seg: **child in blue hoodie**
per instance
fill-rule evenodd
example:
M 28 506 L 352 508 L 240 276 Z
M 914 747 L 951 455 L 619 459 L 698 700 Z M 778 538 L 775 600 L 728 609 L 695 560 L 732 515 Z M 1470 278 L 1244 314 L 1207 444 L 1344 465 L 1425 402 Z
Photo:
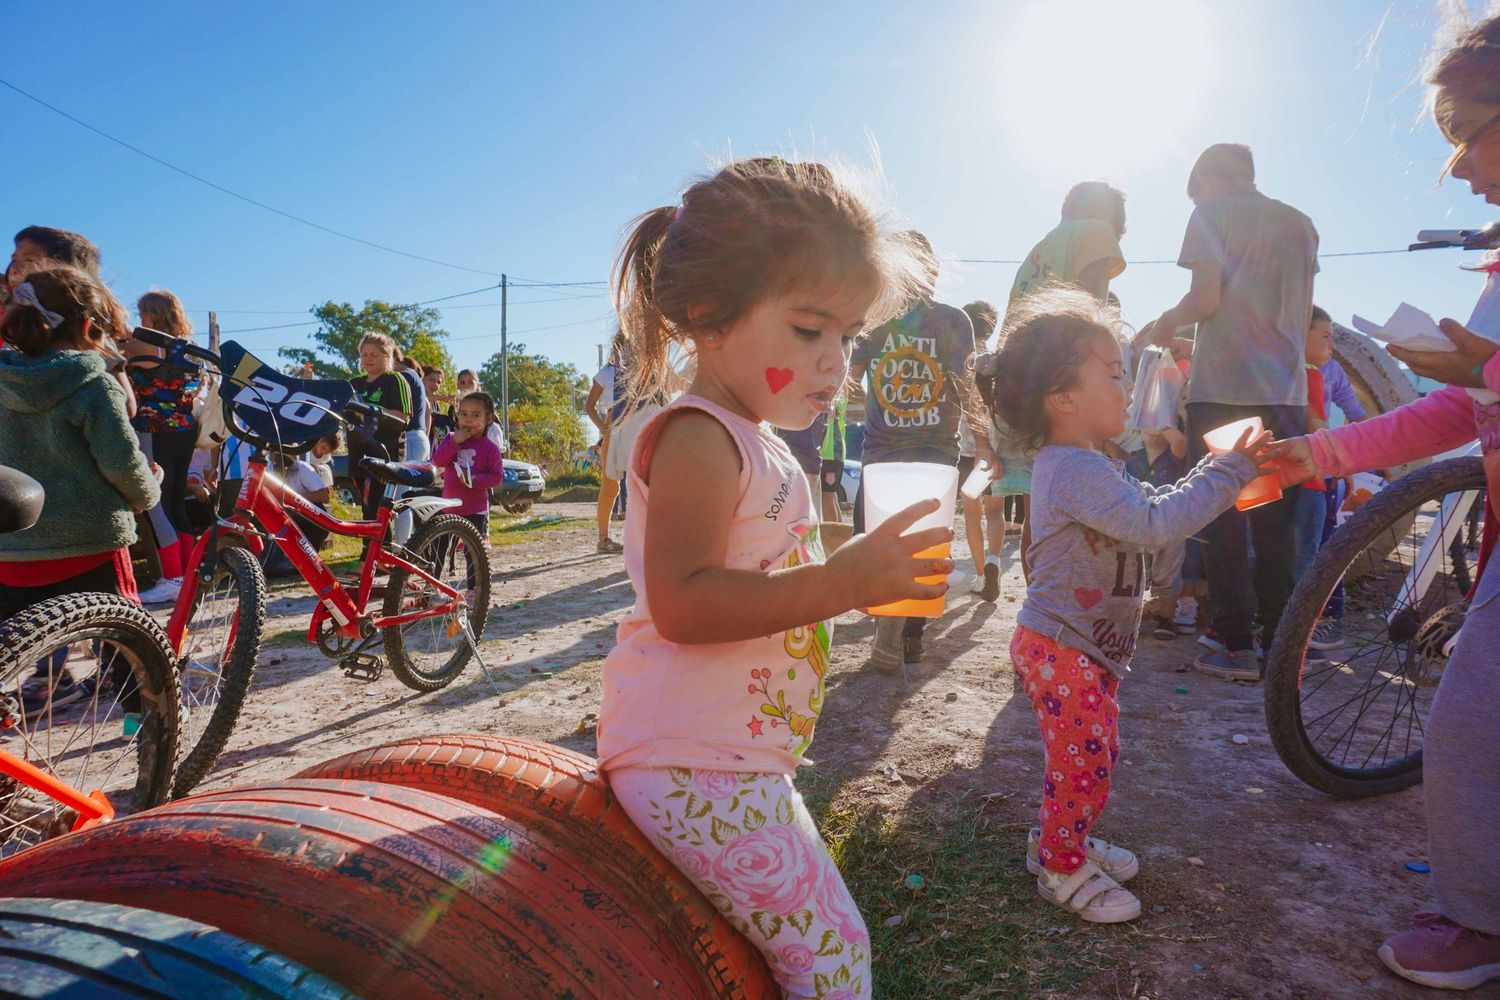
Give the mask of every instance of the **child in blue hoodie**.
M 12 466 L 36 479 L 46 490 L 45 508 L 36 526 L 0 537 L 0 620 L 52 596 L 84 592 L 108 592 L 135 599 L 136 589 L 127 548 L 136 540 L 135 515 L 160 501 L 159 481 L 141 451 L 127 417 L 125 391 L 107 368 L 108 296 L 93 277 L 70 267 L 51 266 L 34 272 L 13 287 L 0 326 L 7 349 L 0 351 L 0 465 Z M 17 692 L 28 718 L 89 694 L 53 656 Z

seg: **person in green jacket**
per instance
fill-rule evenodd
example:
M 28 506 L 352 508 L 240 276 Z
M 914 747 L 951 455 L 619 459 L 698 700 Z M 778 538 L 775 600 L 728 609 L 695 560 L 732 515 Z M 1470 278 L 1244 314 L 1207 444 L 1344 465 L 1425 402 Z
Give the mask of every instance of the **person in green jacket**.
M 42 516 L 32 528 L 0 536 L 0 620 L 50 597 L 85 592 L 108 592 L 135 599 L 136 590 L 128 549 L 136 538 L 135 515 L 160 501 L 159 480 L 140 449 L 126 413 L 125 391 L 110 371 L 106 331 L 110 323 L 107 295 L 94 278 L 71 267 L 47 266 L 14 285 L 0 327 L 7 349 L 0 351 L 0 462 L 40 481 L 47 494 Z M 91 694 L 94 677 L 77 684 L 57 656 L 66 657 L 66 647 L 42 662 L 17 694 L 28 718 Z

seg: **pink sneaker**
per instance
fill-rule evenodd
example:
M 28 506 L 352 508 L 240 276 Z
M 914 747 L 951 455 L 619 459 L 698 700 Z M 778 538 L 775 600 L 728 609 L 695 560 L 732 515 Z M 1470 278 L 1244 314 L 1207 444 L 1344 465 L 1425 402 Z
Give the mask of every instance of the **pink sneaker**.
M 1500 976 L 1500 935 L 1485 934 L 1461 926 L 1436 913 L 1419 913 L 1413 919 L 1413 929 L 1389 937 L 1379 949 L 1379 957 L 1390 970 L 1411 981 L 1429 987 L 1460 990 L 1471 989 Z

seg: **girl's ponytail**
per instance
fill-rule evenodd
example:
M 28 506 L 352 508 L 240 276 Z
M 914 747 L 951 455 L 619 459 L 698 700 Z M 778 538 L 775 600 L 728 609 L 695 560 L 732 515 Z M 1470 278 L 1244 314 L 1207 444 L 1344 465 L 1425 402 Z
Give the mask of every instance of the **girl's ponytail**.
M 660 308 L 656 283 L 660 251 L 678 214 L 676 206 L 663 206 L 637 217 L 616 263 L 613 277 L 615 305 L 628 355 L 625 366 L 628 396 L 632 401 L 645 399 L 657 394 L 670 392 L 673 373 L 670 357 L 674 341 L 670 323 Z

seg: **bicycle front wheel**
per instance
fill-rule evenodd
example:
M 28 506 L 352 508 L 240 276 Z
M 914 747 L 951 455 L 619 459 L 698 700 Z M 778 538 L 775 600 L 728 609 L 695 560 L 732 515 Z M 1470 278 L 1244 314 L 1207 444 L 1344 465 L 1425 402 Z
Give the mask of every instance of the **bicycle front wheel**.
M 173 798 L 185 796 L 208 774 L 220 757 L 245 703 L 262 643 L 265 616 L 266 586 L 260 565 L 247 550 L 236 547 L 220 548 L 212 577 L 207 583 L 200 582 L 183 636 L 181 667 L 183 710 L 183 746 L 186 753 L 173 787 Z
M 170 792 L 179 747 L 179 701 L 176 665 L 165 633 L 139 604 L 114 595 L 82 593 L 48 599 L 0 623 L 0 750 L 35 766 L 83 794 L 103 791 L 118 817 L 163 803 Z M 0 858 L 68 832 L 78 817 L 72 809 L 7 772 L 0 757 Z
M 420 526 L 406 547 L 411 561 L 464 597 L 464 610 L 455 614 L 428 617 L 382 629 L 384 647 L 392 672 L 407 686 L 419 691 L 434 691 L 446 686 L 460 673 L 473 654 L 465 632 L 465 621 L 476 643 L 483 630 L 489 607 L 491 572 L 483 537 L 475 526 L 460 516 L 440 515 Z M 403 569 L 393 569 L 390 575 L 382 610 L 385 618 L 420 611 L 449 601 L 430 582 Z
M 1299 582 L 1281 620 L 1266 665 L 1265 705 L 1270 739 L 1282 760 L 1302 781 L 1330 795 L 1345 798 L 1367 797 L 1409 787 L 1421 781 L 1424 726 L 1451 644 L 1466 614 L 1469 583 L 1477 563 L 1477 533 L 1471 530 L 1470 512 L 1483 505 L 1484 474 L 1480 458 L 1466 457 L 1433 464 L 1392 482 L 1339 528 Z M 1346 586 L 1345 613 L 1338 620 L 1321 617 L 1340 582 Z M 1310 643 L 1321 620 L 1335 647 L 1315 652 Z

